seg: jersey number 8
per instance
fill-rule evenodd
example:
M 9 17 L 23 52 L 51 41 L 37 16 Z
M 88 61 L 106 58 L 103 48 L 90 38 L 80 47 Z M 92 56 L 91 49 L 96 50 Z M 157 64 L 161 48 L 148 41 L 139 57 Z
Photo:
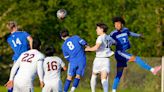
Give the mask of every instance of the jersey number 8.
M 73 50 L 75 47 L 71 41 L 69 41 L 68 40 L 67 45 L 70 50 Z

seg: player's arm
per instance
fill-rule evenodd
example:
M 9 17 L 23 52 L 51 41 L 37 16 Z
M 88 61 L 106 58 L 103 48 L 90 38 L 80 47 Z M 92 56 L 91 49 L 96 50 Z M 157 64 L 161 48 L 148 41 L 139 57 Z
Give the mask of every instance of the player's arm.
M 20 66 L 20 60 L 19 60 L 15 63 L 14 64 L 11 70 L 10 75 L 9 81 L 4 85 L 8 88 L 12 88 L 13 86 L 13 81 L 16 73 Z
M 86 46 L 85 51 L 94 51 L 98 50 L 99 46 L 100 48 L 101 43 L 96 43 L 95 46 L 91 47 L 87 47 Z
M 31 50 L 32 48 L 32 44 L 33 40 L 32 36 L 28 33 L 24 31 L 25 32 L 23 32 L 25 37 L 26 37 L 29 43 L 30 47 Z
M 88 46 L 87 42 L 83 39 L 78 36 L 77 37 L 77 38 L 80 44 L 86 47 Z
M 70 56 L 69 55 L 66 51 L 64 47 L 62 47 L 63 54 L 65 59 L 68 61 L 69 61 Z
M 30 49 L 32 49 L 32 45 L 33 39 L 31 36 L 28 36 L 27 39 L 29 41 Z
M 45 59 L 41 58 L 43 59 L 38 60 L 37 65 L 37 71 L 39 78 L 40 82 L 40 86 L 41 88 L 44 87 L 43 76 L 44 75 L 43 68 L 43 60 Z
M 63 62 L 61 58 L 59 58 L 60 63 L 62 68 L 61 71 L 66 71 L 67 69 L 64 62 Z

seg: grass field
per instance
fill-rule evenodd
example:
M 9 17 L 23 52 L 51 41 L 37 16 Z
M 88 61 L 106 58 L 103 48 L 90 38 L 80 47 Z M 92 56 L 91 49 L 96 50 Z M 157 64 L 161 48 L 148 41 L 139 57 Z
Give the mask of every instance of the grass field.
M 90 92 L 92 91 L 88 88 L 79 88 L 74 92 Z M 138 90 L 136 89 L 125 89 L 123 90 L 119 90 L 119 92 L 139 92 L 139 88 Z M 0 92 L 7 92 L 7 89 L 5 87 L 1 86 L 0 87 Z M 37 87 L 35 87 L 34 92 L 41 92 L 41 88 Z M 96 92 L 103 92 L 103 90 L 101 89 L 97 89 Z M 142 92 L 141 89 L 140 92 Z M 109 92 L 111 92 L 110 90 Z

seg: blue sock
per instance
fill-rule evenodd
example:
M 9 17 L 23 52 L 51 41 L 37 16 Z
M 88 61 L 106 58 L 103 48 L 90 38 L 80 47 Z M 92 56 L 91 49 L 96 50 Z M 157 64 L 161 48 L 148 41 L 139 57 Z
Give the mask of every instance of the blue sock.
M 13 88 L 9 88 L 11 89 L 8 89 L 8 92 L 13 92 Z
M 80 79 L 76 78 L 75 78 L 73 83 L 73 87 L 77 88 L 77 87 L 79 83 Z
M 141 58 L 137 56 L 135 60 L 136 63 L 141 67 L 145 69 L 150 71 L 151 67 L 152 66 L 150 66 L 144 62 Z
M 71 81 L 71 80 L 66 79 L 66 81 L 64 87 L 64 92 L 67 92 L 69 88 Z
M 116 76 L 115 77 L 114 82 L 112 88 L 113 89 L 117 89 L 118 85 L 120 81 L 120 79 L 122 75 L 123 71 L 118 71 Z

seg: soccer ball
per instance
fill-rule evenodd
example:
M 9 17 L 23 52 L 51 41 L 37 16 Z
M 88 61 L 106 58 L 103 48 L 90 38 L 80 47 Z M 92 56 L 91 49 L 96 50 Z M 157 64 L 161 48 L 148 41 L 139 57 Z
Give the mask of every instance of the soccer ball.
M 67 13 L 68 12 L 64 9 L 59 9 L 57 12 L 57 17 L 62 20 L 66 17 Z

